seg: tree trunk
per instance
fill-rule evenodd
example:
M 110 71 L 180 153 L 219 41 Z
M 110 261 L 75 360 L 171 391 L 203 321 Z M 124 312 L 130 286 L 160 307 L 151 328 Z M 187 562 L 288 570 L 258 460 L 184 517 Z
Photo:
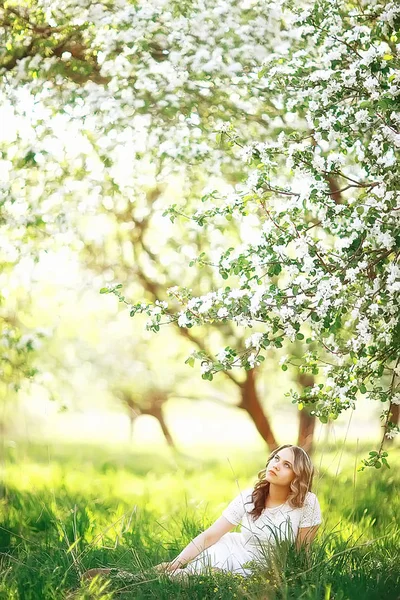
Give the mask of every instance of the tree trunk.
M 340 182 L 333 176 L 327 176 L 326 179 L 327 179 L 330 191 L 330 195 L 336 204 L 341 204 L 343 203 L 343 199 L 340 188 Z
M 129 439 L 130 443 L 131 443 L 133 439 L 134 425 L 137 418 L 137 414 L 133 414 L 133 412 L 131 411 L 129 411 L 129 420 L 130 424 L 129 431 Z
M 390 410 L 391 414 L 390 421 L 391 422 L 397 425 L 399 422 L 400 405 L 392 404 L 391 405 Z M 385 440 L 385 443 L 389 445 L 393 443 L 393 439 L 389 439 Z
M 299 425 L 298 438 L 297 445 L 304 449 L 307 453 L 311 454 L 313 449 L 313 441 L 315 426 L 315 417 L 311 415 L 304 409 L 299 412 Z
M 268 418 L 265 413 L 261 404 L 255 382 L 255 373 L 253 369 L 246 372 L 246 380 L 240 385 L 241 391 L 241 402 L 239 406 L 247 412 L 253 421 L 258 431 L 267 444 L 270 451 L 274 450 L 278 445 L 269 422 Z
M 132 442 L 133 438 L 134 426 L 136 419 L 142 414 L 139 408 L 132 398 L 128 394 L 123 394 L 120 398 L 125 404 L 128 410 L 129 425 L 129 441 Z
M 299 411 L 299 424 L 297 445 L 301 447 L 310 454 L 313 449 L 313 440 L 316 420 L 314 416 L 310 415 L 306 407 Z M 314 377 L 311 375 L 303 373 L 299 373 L 297 377 L 297 381 L 302 388 L 310 386 L 314 384 Z
M 391 411 L 392 415 L 390 419 L 391 422 L 395 424 L 398 424 L 399 422 L 400 410 L 400 405 L 394 404 L 392 404 L 391 407 Z
M 162 408 L 157 407 L 148 409 L 142 411 L 142 414 L 146 414 L 152 416 L 157 419 L 160 425 L 163 434 L 169 447 L 176 451 L 176 446 L 164 417 L 163 413 Z

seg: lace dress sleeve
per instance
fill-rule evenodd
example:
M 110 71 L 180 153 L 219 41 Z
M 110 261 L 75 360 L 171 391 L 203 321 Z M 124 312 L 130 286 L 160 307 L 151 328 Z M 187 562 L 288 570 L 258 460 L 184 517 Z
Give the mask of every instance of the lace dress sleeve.
M 320 507 L 318 500 L 315 494 L 309 492 L 306 497 L 299 525 L 300 528 L 305 527 L 310 527 L 318 525 L 322 522 Z
M 252 488 L 251 488 L 240 493 L 227 507 L 222 513 L 222 514 L 228 521 L 234 525 L 238 525 L 241 521 L 246 512 L 252 509 L 253 505 L 251 502 L 251 498 Z

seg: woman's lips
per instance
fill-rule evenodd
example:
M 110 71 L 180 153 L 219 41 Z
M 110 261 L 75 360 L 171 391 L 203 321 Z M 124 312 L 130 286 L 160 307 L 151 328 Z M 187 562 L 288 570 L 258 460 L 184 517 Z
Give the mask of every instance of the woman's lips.
M 268 473 L 272 474 L 276 476 L 278 475 L 273 471 L 271 470 L 268 470 Z

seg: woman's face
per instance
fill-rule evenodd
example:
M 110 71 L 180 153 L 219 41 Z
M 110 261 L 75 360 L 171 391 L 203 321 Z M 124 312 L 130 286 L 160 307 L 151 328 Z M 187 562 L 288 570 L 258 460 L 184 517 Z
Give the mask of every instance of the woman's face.
M 277 453 L 270 461 L 267 465 L 266 470 L 265 478 L 269 483 L 281 486 L 288 487 L 295 477 L 295 474 L 293 469 L 294 459 L 294 455 L 291 448 L 284 448 Z

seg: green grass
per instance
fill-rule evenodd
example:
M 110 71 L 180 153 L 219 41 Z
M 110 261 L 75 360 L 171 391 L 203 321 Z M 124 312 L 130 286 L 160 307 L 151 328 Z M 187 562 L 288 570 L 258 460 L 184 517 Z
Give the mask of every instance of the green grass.
M 5 459 L 1 500 L 0 547 L 1 558 L 0 597 L 29 600 L 44 599 L 186 599 L 333 600 L 397 600 L 400 596 L 400 502 L 398 470 L 400 462 L 392 451 L 392 468 L 357 473 L 355 467 L 367 449 L 331 447 L 315 455 L 315 464 L 321 466 L 314 487 L 323 509 L 324 523 L 309 556 L 296 553 L 293 548 L 281 546 L 269 567 L 246 579 L 226 574 L 202 575 L 182 583 L 155 576 L 150 568 L 158 562 L 173 558 L 189 540 L 214 520 L 239 489 L 251 485 L 265 458 L 258 454 L 232 455 L 230 460 L 207 457 L 199 450 L 197 457 L 176 457 L 162 453 L 144 455 L 125 448 L 120 449 L 67 446 L 47 447 L 19 445 L 9 450 Z M 84 570 L 101 566 L 119 567 L 137 575 L 133 581 L 95 581 L 90 585 L 80 585 L 80 575 Z

